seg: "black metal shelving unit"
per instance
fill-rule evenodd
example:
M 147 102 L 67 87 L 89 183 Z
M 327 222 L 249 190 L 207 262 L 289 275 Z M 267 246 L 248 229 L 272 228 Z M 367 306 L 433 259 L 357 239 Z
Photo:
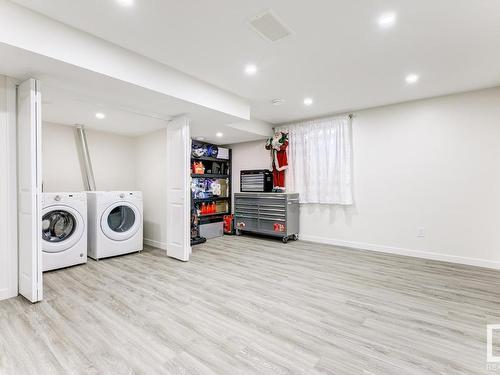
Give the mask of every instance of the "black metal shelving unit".
M 206 214 L 202 214 L 198 215 L 199 226 L 210 223 L 221 222 L 223 221 L 223 216 L 232 213 L 232 198 L 231 200 L 232 192 L 232 170 L 231 166 L 232 160 L 232 152 L 229 148 L 229 158 L 225 159 L 203 156 L 199 157 L 191 156 L 191 168 L 194 162 L 202 162 L 206 164 L 213 162 L 221 163 L 225 164 L 224 170 L 228 173 L 220 174 L 214 174 L 210 173 L 198 174 L 191 173 L 191 177 L 199 179 L 207 178 L 218 179 L 223 179 L 227 180 L 228 191 L 227 192 L 229 196 L 225 197 L 195 198 L 191 195 L 191 206 L 193 210 L 196 204 L 226 201 L 227 203 L 227 211 L 218 213 Z M 192 140 L 192 145 L 196 144 L 200 146 L 204 145 L 208 146 L 213 144 L 196 140 Z
M 191 177 L 196 178 L 208 178 L 223 179 L 230 178 L 230 175 L 228 174 L 193 174 L 192 172 Z M 197 161 L 201 159 L 196 158 L 192 158 L 192 161 Z M 220 162 L 218 159 L 216 162 Z
M 213 198 L 193 199 L 194 204 L 195 203 L 201 203 L 206 202 L 221 201 L 230 200 L 230 197 L 211 197 Z
M 227 161 L 227 159 L 222 159 L 211 157 L 201 156 L 203 157 L 198 157 L 192 158 L 199 161 L 213 161 L 218 162 L 223 161 Z M 212 144 L 200 141 L 192 141 L 193 143 L 209 145 L 214 145 Z

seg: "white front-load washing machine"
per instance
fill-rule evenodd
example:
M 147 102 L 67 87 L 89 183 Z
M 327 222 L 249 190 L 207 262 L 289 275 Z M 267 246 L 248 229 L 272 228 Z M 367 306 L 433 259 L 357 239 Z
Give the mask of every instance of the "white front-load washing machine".
M 88 256 L 96 260 L 108 257 L 141 251 L 143 248 L 143 206 L 142 193 L 137 191 L 94 191 L 92 192 L 87 192 L 88 212 Z
M 87 263 L 87 201 L 85 193 L 42 193 L 42 255 L 43 271 L 46 271 Z

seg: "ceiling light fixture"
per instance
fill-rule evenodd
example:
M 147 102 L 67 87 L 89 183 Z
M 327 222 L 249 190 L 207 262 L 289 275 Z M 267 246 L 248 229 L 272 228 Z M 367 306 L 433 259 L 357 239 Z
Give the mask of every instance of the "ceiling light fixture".
M 106 115 L 103 113 L 99 112 L 95 114 L 95 116 L 96 118 L 101 120 L 106 118 Z
M 309 98 L 305 98 L 304 101 L 303 101 L 306 106 L 309 106 L 313 104 L 313 99 L 308 97 Z
M 381 15 L 378 19 L 378 23 L 381 28 L 388 28 L 394 25 L 396 21 L 396 13 L 392 12 L 388 12 L 390 13 L 385 13 Z
M 255 75 L 257 73 L 258 69 L 256 65 L 252 64 L 247 64 L 249 65 L 246 65 L 244 70 L 246 75 Z
M 135 0 L 116 0 L 117 3 L 122 6 L 126 7 L 130 7 L 134 5 Z
M 218 132 L 217 131 L 216 136 L 220 138 L 223 137 L 223 133 L 222 132 Z
M 416 74 L 408 74 L 405 79 L 408 84 L 412 84 L 416 83 L 419 79 L 419 76 Z

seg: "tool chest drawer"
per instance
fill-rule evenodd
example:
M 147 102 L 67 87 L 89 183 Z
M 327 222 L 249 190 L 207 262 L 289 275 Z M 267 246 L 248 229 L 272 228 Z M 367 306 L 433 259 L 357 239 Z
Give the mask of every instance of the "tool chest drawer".
M 285 243 L 292 238 L 297 240 L 299 232 L 299 198 L 298 194 L 290 193 L 235 193 L 235 227 L 238 235 L 242 232 L 252 232 L 281 237 Z
M 259 226 L 258 225 L 258 218 L 248 217 L 244 215 L 240 215 L 237 220 L 238 228 L 240 228 L 240 230 L 253 231 L 258 231 Z

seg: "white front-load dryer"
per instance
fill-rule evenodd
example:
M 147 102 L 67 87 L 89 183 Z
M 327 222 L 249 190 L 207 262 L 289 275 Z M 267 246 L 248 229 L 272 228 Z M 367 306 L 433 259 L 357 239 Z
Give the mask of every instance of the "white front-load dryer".
M 143 248 L 143 206 L 142 193 L 138 191 L 94 191 L 92 192 L 87 192 L 88 210 L 88 256 L 96 260 L 108 257 L 141 251 Z
M 46 271 L 87 263 L 87 201 L 85 193 L 43 193 L 42 198 L 42 255 L 43 271 Z

